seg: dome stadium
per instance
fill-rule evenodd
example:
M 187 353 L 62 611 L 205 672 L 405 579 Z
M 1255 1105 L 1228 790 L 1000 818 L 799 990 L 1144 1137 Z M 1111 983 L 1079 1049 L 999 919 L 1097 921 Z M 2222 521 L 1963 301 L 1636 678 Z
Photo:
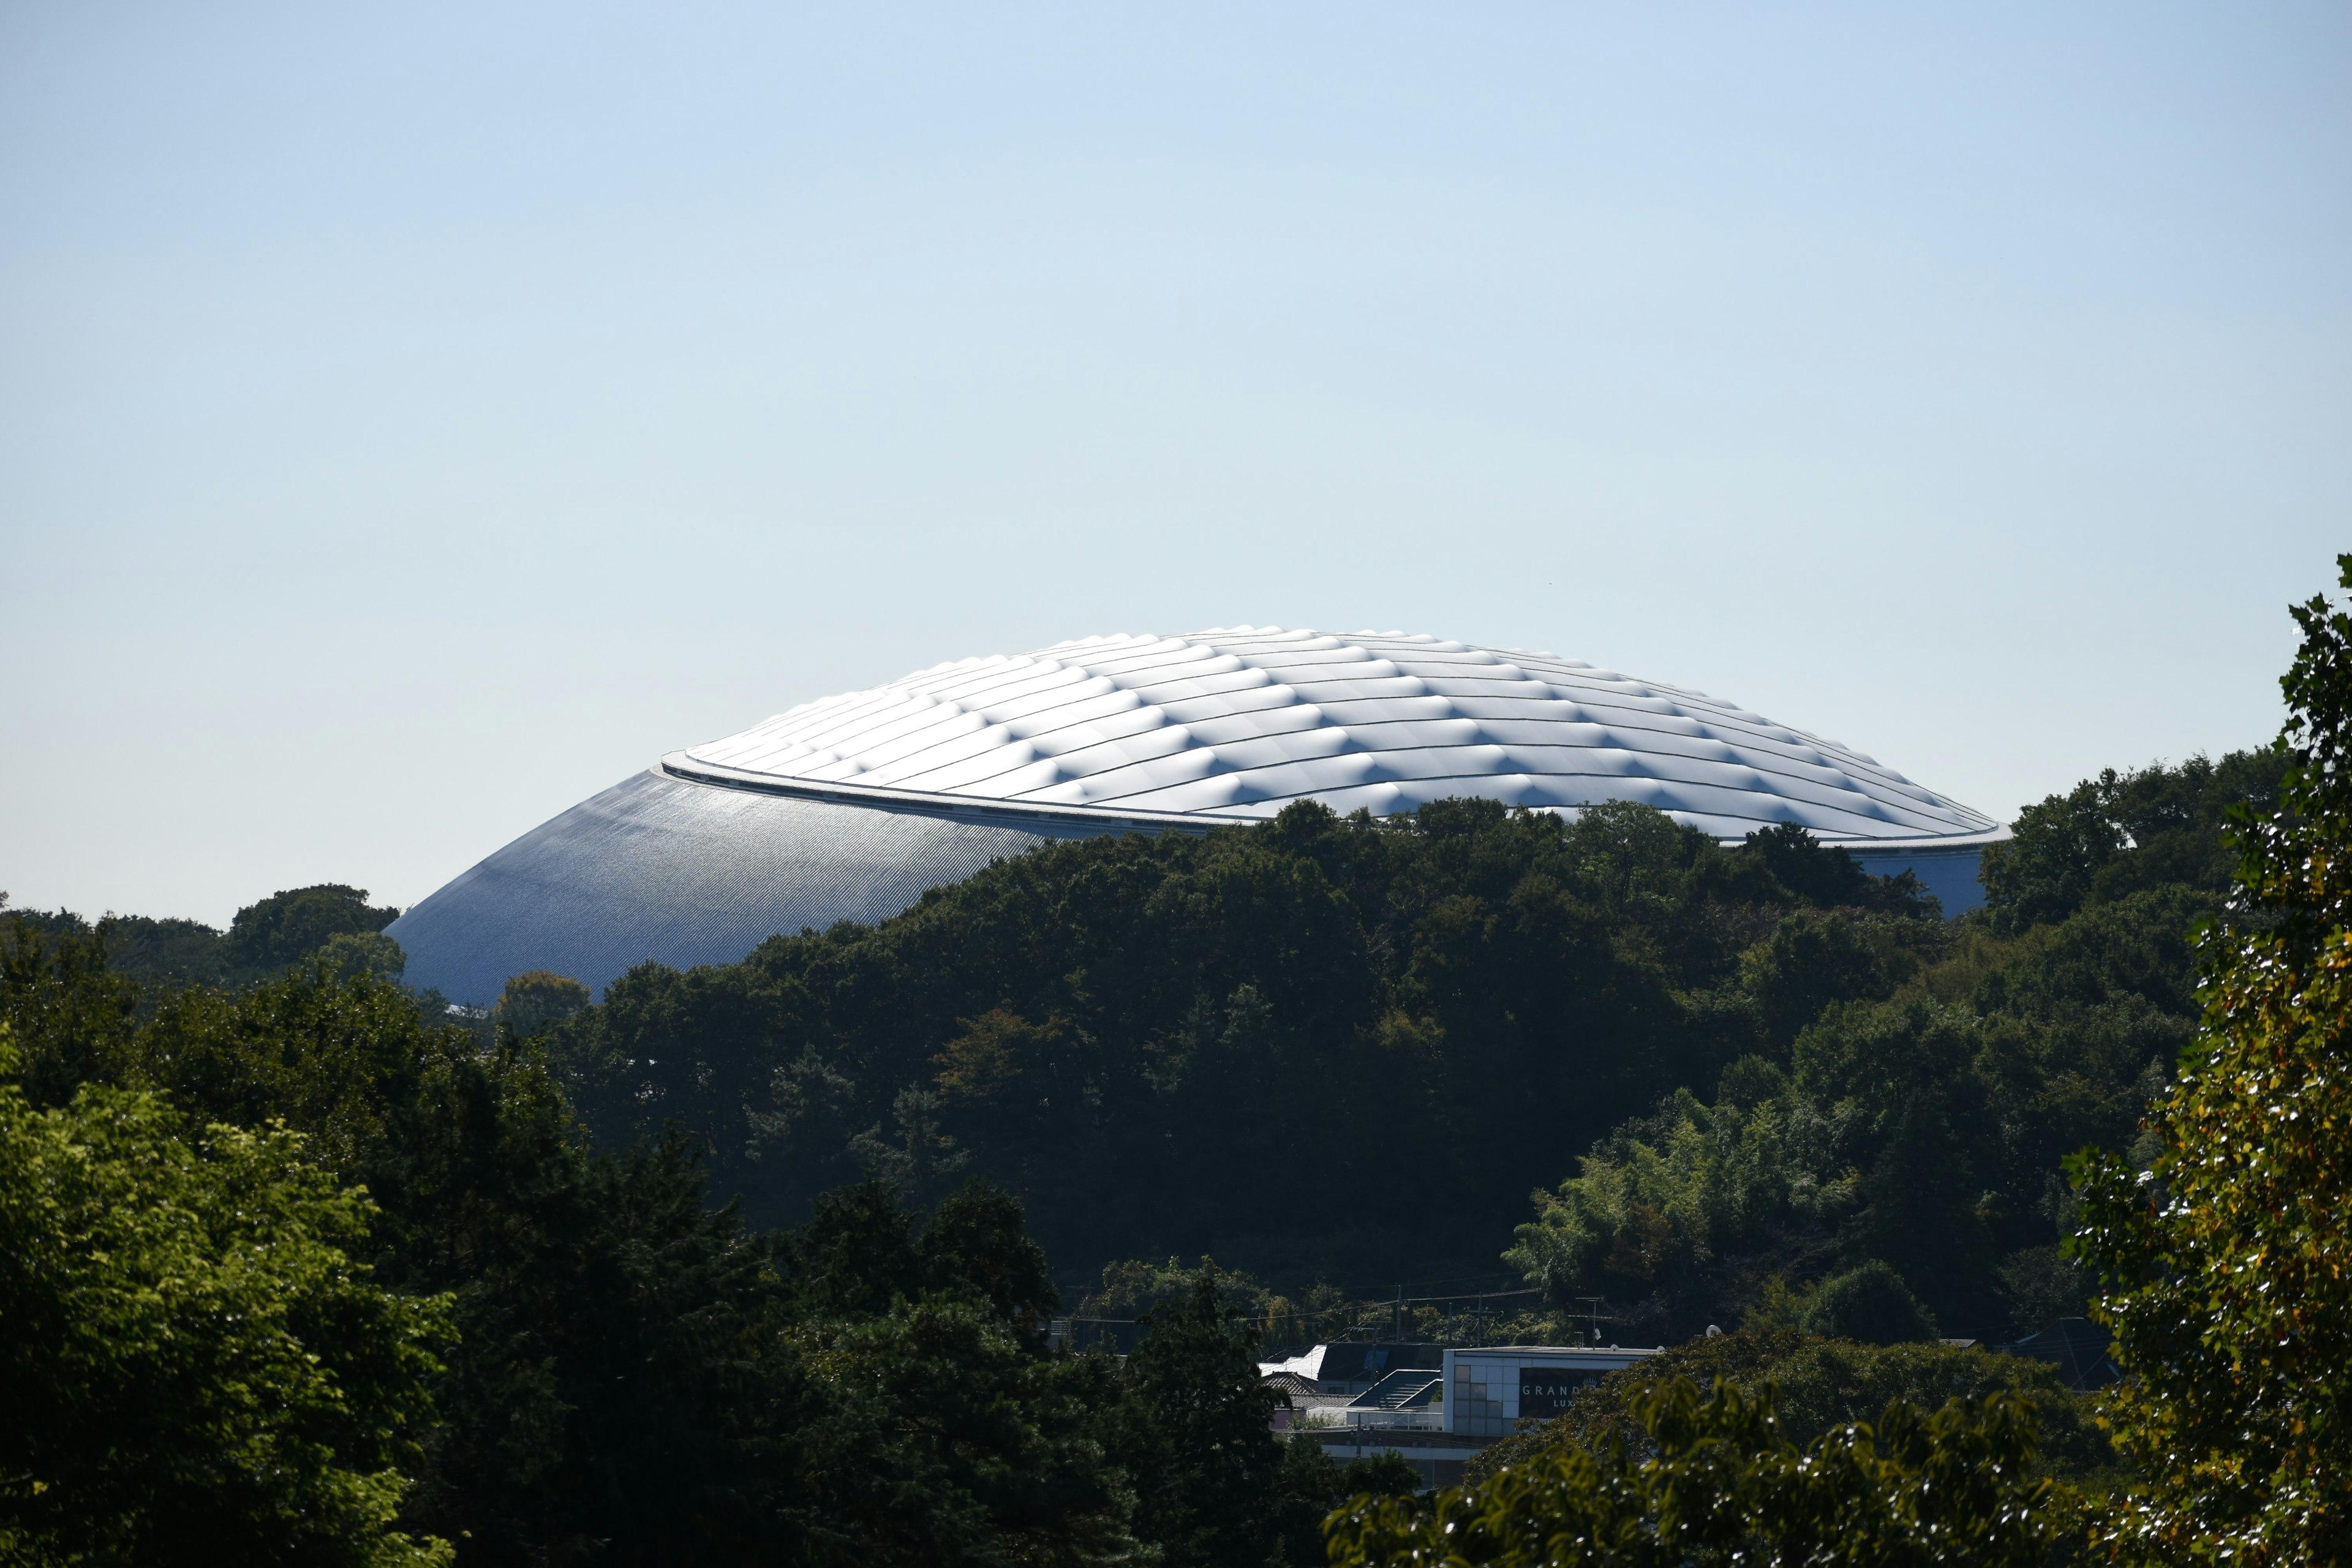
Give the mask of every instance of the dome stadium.
M 680 967 L 737 961 L 772 933 L 887 918 L 933 888 L 1050 839 L 1205 829 L 1266 819 L 1298 799 L 1387 816 L 1445 797 L 1474 796 L 1566 815 L 1611 800 L 1648 804 L 1729 844 L 1771 824 L 1798 824 L 1881 875 L 1912 869 L 1950 912 L 1979 902 L 1977 855 L 2007 828 L 1854 751 L 1702 694 L 1555 656 L 1393 633 L 1341 635 L 1245 626 L 1181 636 L 1108 636 L 938 665 L 882 686 L 805 703 L 739 733 L 675 752 L 509 844 L 405 912 L 388 931 L 409 954 L 408 980 L 460 1002 L 488 1003 L 513 973 L 551 969 L 597 988 L 649 958 Z

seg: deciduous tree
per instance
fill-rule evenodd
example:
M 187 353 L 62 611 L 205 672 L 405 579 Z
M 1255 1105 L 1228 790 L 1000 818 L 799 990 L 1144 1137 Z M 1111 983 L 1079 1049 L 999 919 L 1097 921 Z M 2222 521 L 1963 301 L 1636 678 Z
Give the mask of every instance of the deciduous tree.
M 1559 1445 L 1428 1501 L 1363 1499 L 1330 1523 L 1331 1562 L 1339 1568 L 1385 1568 L 1404 1564 L 1494 1564 L 1500 1568 L 1720 1568 L 1747 1564 L 1897 1568 L 1933 1564 L 2027 1568 L 2041 1563 L 2058 1533 L 2047 1506 L 2052 1483 L 2032 1477 L 2035 1429 L 2032 1407 L 2012 1394 L 1950 1402 L 1931 1415 L 1895 1401 L 1874 1422 L 1842 1426 L 1801 1449 L 1779 1432 L 1770 1389 L 1751 1396 L 1719 1383 L 1710 1396 L 1679 1377 L 1648 1391 L 1634 1405 L 1646 1452 L 1612 1440 L 1596 1451 Z
M 35 1111 L 16 1084 L 13 1048 L 0 1027 L 0 1559 L 37 1563 L 426 1564 L 447 1561 L 446 1542 L 410 1538 L 394 1527 L 431 1416 L 427 1384 L 449 1334 L 446 1301 L 395 1295 L 374 1283 L 362 1262 L 373 1205 L 303 1159 L 300 1137 L 279 1127 L 192 1129 L 159 1095 L 86 1084 L 65 1107 Z
M 2080 1251 L 2112 1285 L 2095 1311 L 2115 1331 L 2114 1356 L 2128 1374 L 2114 1409 L 2117 1441 L 2154 1479 L 2136 1505 L 2111 1521 L 2104 1539 L 2124 1559 L 2266 1563 L 2343 1562 L 2352 1554 L 2352 1239 L 2344 1217 L 2352 1205 L 2352 618 L 2318 597 L 2294 610 L 2305 641 L 2283 685 L 2291 715 L 2280 744 L 2287 764 L 2282 812 L 2240 817 L 2242 900 L 2208 935 L 2205 1026 L 2150 1124 L 2158 1144 L 2146 1169 L 2107 1153 L 2080 1162 L 2085 1216 Z M 2339 557 L 2342 585 L 2352 589 L 2352 555 Z

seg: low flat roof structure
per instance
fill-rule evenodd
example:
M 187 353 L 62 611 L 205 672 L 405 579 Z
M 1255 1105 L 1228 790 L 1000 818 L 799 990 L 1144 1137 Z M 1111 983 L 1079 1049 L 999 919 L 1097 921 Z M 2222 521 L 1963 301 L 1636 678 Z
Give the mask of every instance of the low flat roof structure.
M 1411 1463 L 1420 1472 L 1423 1489 L 1460 1485 L 1467 1461 L 1496 1440 L 1493 1437 L 1463 1436 L 1439 1430 L 1390 1429 L 1343 1426 L 1304 1429 L 1293 1438 L 1318 1441 L 1331 1458 L 1344 1462 L 1392 1452 Z
M 1318 1441 L 1334 1459 L 1348 1460 L 1391 1451 L 1416 1466 L 1425 1489 L 1460 1484 L 1467 1459 L 1520 1427 L 1522 1421 L 1549 1419 L 1564 1412 L 1572 1396 L 1610 1373 L 1659 1353 L 1658 1348 L 1516 1345 L 1448 1348 L 1434 1387 L 1422 1382 L 1432 1375 L 1420 1368 L 1401 1371 L 1342 1409 L 1315 1410 L 1318 1425 L 1288 1424 L 1296 1436 Z

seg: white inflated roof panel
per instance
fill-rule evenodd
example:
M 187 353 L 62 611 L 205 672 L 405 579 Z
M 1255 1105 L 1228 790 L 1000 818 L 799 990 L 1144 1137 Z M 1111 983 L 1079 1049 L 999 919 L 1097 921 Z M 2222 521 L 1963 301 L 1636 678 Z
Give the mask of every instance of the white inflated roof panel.
M 919 671 L 881 687 L 808 702 L 742 732 L 688 750 L 691 762 L 747 776 L 1025 805 L 1255 819 L 1302 797 L 1386 816 L 1448 796 L 1474 795 L 1563 812 L 1612 799 L 1643 802 L 1726 839 L 1773 823 L 1798 823 L 1825 838 L 1915 843 L 1999 833 L 1994 820 L 1916 784 L 1867 756 L 1704 695 L 1548 654 L 1490 648 L 1400 633 L 1344 635 L 1244 626 L 1177 637 L 1111 636 L 1066 642 L 1024 655 L 965 659 Z

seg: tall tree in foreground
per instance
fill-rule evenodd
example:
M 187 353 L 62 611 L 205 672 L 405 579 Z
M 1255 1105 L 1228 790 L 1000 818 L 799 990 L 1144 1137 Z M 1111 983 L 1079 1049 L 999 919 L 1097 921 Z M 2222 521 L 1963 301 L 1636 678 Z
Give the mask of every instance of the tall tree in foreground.
M 436 1346 L 448 1339 L 446 1301 L 394 1296 L 351 1258 L 365 1243 L 373 1205 L 301 1158 L 301 1137 L 277 1126 L 249 1131 L 215 1124 L 198 1138 L 162 1097 L 86 1084 L 66 1106 L 37 1111 L 17 1087 L 15 1048 L 0 1025 L 0 1563 L 136 1564 L 205 1562 L 389 1567 L 447 1563 L 447 1542 L 414 1540 L 393 1528 L 432 1412 L 425 1389 Z
M 1227 1314 L 1217 1274 L 1203 1266 L 1187 1300 L 1164 1304 L 1145 1316 L 1148 1334 L 1127 1363 L 1125 1399 L 1113 1415 L 1112 1453 L 1137 1479 L 1137 1534 L 1160 1545 L 1167 1568 L 1237 1568 L 1265 1563 L 1282 1524 L 1283 1449 L 1269 1432 L 1276 1395 L 1262 1384 L 1253 1356 L 1256 1332 Z
M 2281 814 L 2239 821 L 2241 900 L 2208 939 L 2205 1026 L 2152 1121 L 2161 1147 L 2146 1173 L 2107 1154 L 2078 1162 L 2086 1205 L 2080 1250 L 2113 1284 L 2098 1312 L 2116 1332 L 2115 1356 L 2129 1375 L 2114 1406 L 2116 1442 L 2154 1478 L 2147 1495 L 2108 1524 L 2105 1543 L 2119 1560 L 2333 1563 L 2352 1555 L 2352 1239 L 2345 1222 L 2352 1196 L 2352 619 L 2317 597 L 2294 610 L 2305 641 L 2283 685 L 2291 714 L 2280 744 L 2289 762 Z M 2352 589 L 2352 554 L 2338 556 L 2342 585 Z

